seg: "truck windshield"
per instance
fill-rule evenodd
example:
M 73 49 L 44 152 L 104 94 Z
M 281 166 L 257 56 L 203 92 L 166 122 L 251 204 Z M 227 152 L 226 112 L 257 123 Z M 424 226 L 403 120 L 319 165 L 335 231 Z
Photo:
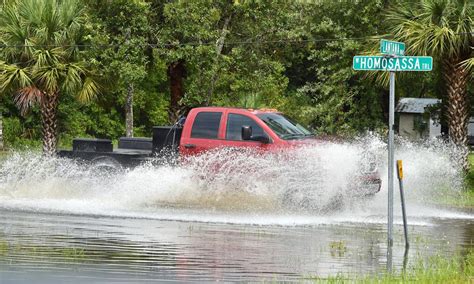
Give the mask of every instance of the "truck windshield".
M 286 140 L 293 139 L 298 139 L 310 136 L 312 136 L 312 133 L 301 125 L 294 122 L 281 114 L 275 113 L 264 113 L 256 115 L 266 124 L 281 138 Z

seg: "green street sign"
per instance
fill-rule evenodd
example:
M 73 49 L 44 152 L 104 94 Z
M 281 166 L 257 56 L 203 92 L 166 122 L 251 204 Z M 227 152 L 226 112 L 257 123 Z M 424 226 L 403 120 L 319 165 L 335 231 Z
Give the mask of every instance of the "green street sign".
M 382 39 L 380 43 L 380 52 L 383 54 L 394 55 L 399 56 L 403 56 L 405 51 L 405 44 L 401 42 L 390 41 Z
M 433 61 L 432 57 L 424 56 L 406 56 L 390 58 L 391 57 L 377 56 L 353 56 L 353 69 L 357 70 L 378 71 L 376 70 L 385 71 L 432 71 Z

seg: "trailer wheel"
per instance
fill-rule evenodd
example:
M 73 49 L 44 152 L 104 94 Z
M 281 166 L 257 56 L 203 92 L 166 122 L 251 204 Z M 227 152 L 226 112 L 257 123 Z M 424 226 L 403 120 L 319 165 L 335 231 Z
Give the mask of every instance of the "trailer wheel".
M 123 169 L 119 162 L 115 159 L 111 157 L 105 156 L 100 156 L 91 160 L 92 164 L 92 168 L 100 172 L 109 173 L 115 173 Z

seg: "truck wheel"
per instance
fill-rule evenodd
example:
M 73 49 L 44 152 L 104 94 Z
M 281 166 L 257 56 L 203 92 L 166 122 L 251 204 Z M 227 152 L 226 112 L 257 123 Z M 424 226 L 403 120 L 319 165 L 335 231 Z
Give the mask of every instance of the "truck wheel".
M 340 211 L 344 209 L 345 204 L 344 199 L 344 195 L 342 194 L 338 194 L 334 196 L 330 198 L 330 199 L 326 204 L 322 206 L 321 211 L 323 213 L 331 213 L 336 211 Z
M 123 169 L 119 162 L 115 159 L 111 157 L 105 156 L 100 156 L 91 160 L 92 166 L 93 169 L 98 171 L 101 172 L 110 173 L 114 173 L 119 171 Z
M 345 206 L 344 197 L 342 194 L 335 195 L 323 204 L 318 203 L 321 201 L 314 197 L 312 198 L 303 192 L 299 191 L 291 190 L 286 192 L 283 196 L 283 206 L 291 210 L 299 210 L 321 214 L 330 214 L 330 213 L 342 210 Z

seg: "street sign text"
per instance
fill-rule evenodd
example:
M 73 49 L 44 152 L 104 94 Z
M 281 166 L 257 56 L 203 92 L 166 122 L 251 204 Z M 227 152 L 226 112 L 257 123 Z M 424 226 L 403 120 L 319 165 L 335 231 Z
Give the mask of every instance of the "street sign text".
M 383 54 L 403 56 L 405 51 L 405 44 L 401 42 L 390 41 L 384 40 L 382 38 L 380 45 L 380 52 Z
M 431 71 L 432 69 L 433 61 L 432 57 L 422 56 L 409 56 L 397 57 L 393 58 L 381 56 L 354 56 L 353 61 L 353 70 L 363 70 L 374 71 L 378 70 L 385 71 Z

